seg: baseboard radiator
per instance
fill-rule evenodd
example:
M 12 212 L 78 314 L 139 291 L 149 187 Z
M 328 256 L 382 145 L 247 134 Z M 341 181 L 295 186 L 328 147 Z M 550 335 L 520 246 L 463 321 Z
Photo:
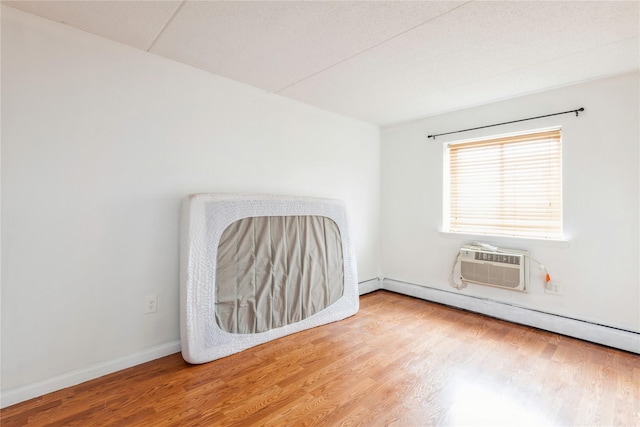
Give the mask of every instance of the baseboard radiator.
M 545 330 L 599 344 L 635 353 L 640 354 L 640 333 L 597 324 L 581 320 L 543 312 L 499 302 L 466 295 L 417 284 L 405 282 L 388 278 L 384 278 L 382 282 L 382 289 L 482 314 L 496 318 Z

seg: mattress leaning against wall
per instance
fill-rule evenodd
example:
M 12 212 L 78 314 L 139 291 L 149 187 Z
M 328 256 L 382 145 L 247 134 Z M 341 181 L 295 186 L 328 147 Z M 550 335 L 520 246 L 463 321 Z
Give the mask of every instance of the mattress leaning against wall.
M 338 200 L 264 195 L 196 194 L 184 198 L 182 209 L 180 272 L 181 337 L 183 358 L 190 363 L 205 363 L 296 332 L 343 319 L 356 313 L 359 305 L 356 264 L 344 203 Z

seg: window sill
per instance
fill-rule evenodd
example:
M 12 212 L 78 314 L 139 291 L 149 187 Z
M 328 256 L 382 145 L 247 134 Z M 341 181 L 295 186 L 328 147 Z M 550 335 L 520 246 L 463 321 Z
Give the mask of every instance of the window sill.
M 502 246 L 503 244 L 508 247 L 510 245 L 520 245 L 527 246 L 531 245 L 560 248 L 565 248 L 569 247 L 569 240 L 565 239 L 543 239 L 492 235 L 468 234 L 448 232 L 439 230 L 439 235 L 444 238 L 451 239 L 469 241 L 477 241 Z

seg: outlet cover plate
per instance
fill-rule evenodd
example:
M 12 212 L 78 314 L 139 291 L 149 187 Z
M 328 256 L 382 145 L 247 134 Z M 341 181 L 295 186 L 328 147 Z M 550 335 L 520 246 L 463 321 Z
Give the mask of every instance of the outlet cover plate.
M 144 314 L 148 314 L 157 312 L 157 294 L 153 294 L 155 295 L 146 295 L 144 298 Z
M 547 285 L 544 290 L 545 294 L 556 295 L 562 295 L 562 287 L 560 283 L 554 281 L 550 281 Z

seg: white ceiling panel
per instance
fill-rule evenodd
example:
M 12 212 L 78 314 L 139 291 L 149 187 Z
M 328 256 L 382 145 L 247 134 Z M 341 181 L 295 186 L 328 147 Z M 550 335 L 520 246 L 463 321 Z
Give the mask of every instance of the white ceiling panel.
M 217 74 L 271 91 L 277 91 L 356 55 L 463 4 L 462 2 L 205 2 L 186 2 L 154 46 L 152 52 L 182 62 L 188 63 Z
M 143 50 L 147 50 L 179 6 L 182 1 L 58 1 L 51 0 L 47 1 L 3 1 L 2 4 L 51 20 L 106 38 Z
M 418 117 L 434 115 L 510 98 L 593 79 L 595 75 L 603 77 L 637 70 L 640 62 L 640 53 L 638 49 L 638 39 L 627 39 L 627 40 L 570 56 L 562 57 L 546 62 L 491 76 L 479 81 L 474 81 L 457 86 L 444 88 L 425 94 L 417 93 L 412 97 L 408 96 L 377 109 L 372 107 L 361 111 L 360 115 L 375 123 L 386 124 L 402 122 L 407 117 Z M 595 54 L 600 60 L 594 64 L 593 59 Z M 568 110 L 579 106 L 567 105 Z M 554 86 L 549 86 L 549 82 L 554 82 Z
M 136 1 L 55 1 L 1 1 L 6 5 L 89 32 L 265 90 L 341 114 L 382 125 L 395 123 L 574 83 L 640 69 L 640 1 L 416 1 Z
M 288 97 L 379 124 L 389 124 L 403 119 L 395 110 L 414 111 L 406 119 L 436 114 L 440 108 L 434 107 L 422 112 L 415 110 L 429 98 L 429 104 L 442 105 L 442 111 L 465 107 L 517 95 L 500 84 L 501 77 L 507 73 L 518 74 L 542 64 L 552 68 L 556 59 L 565 58 L 569 60 L 580 52 L 591 57 L 591 61 L 580 61 L 580 70 L 568 67 L 545 73 L 545 79 L 536 78 L 536 88 L 530 83 L 523 86 L 521 94 L 610 74 L 616 70 L 629 71 L 629 62 L 634 62 L 637 70 L 638 28 L 637 4 L 598 2 L 582 4 L 580 13 L 575 13 L 572 3 L 566 2 L 497 2 L 476 2 L 454 11 L 290 87 L 280 93 Z M 625 42 L 626 55 L 620 55 L 617 61 L 604 64 L 608 71 L 603 75 L 598 48 Z M 464 86 L 469 90 L 452 99 L 442 97 L 446 90 Z M 477 92 L 486 94 L 483 100 L 471 95 Z M 500 77 L 490 86 L 491 77 Z

